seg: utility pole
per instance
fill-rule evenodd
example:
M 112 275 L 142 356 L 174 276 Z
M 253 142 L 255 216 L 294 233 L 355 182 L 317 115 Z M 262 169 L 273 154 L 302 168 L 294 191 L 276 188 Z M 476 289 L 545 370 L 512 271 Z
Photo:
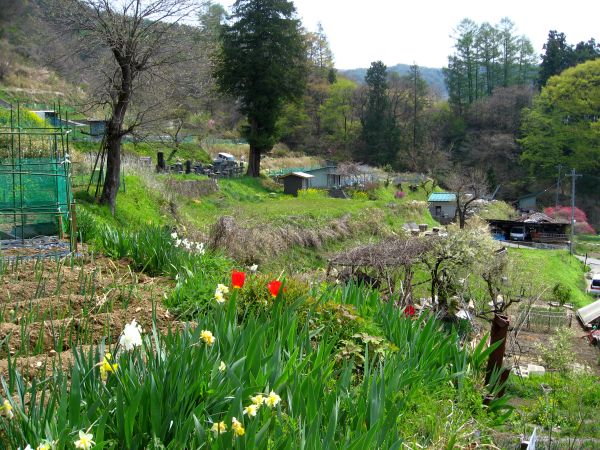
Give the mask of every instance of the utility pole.
M 555 167 L 558 169 L 557 183 L 556 187 L 555 202 L 555 208 L 558 209 L 559 201 L 559 195 L 561 184 L 561 171 L 563 166 L 559 164 Z
M 570 175 L 569 175 L 572 179 L 571 205 L 571 226 L 570 249 L 570 253 L 573 254 L 574 252 L 574 239 L 575 229 L 574 231 L 575 225 L 575 198 L 576 182 L 576 178 L 582 176 L 581 174 L 577 174 L 575 169 L 572 169 Z

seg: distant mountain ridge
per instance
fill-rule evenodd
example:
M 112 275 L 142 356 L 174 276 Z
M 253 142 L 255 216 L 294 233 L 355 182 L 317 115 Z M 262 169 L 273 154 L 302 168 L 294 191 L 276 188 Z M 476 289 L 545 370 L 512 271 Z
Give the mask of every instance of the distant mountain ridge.
M 445 84 L 443 72 L 441 68 L 420 67 L 421 75 L 428 85 L 444 99 L 448 97 L 447 89 Z M 338 71 L 344 76 L 359 83 L 363 83 L 368 68 L 358 68 L 356 69 L 342 70 Z M 405 75 L 409 73 L 410 65 L 406 64 L 398 64 L 387 68 L 392 72 L 396 72 L 401 75 Z

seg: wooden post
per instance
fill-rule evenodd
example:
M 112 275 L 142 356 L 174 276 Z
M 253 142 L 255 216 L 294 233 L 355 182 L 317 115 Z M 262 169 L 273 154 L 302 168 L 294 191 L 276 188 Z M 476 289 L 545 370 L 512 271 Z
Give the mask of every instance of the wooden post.
M 71 227 L 70 231 L 71 247 L 71 252 L 77 252 L 77 221 L 75 204 L 74 201 L 71 205 L 70 211 Z

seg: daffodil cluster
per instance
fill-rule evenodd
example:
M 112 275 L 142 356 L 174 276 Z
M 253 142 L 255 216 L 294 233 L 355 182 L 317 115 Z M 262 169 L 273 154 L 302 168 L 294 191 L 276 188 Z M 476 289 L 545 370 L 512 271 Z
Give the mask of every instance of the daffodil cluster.
M 219 422 L 214 422 L 210 430 L 215 438 L 227 431 L 227 427 L 226 422 L 223 421 Z M 243 425 L 236 417 L 232 417 L 232 423 L 231 428 L 235 436 L 243 436 L 245 433 L 245 429 Z
M 216 289 L 215 292 L 215 296 L 214 296 L 217 303 L 222 304 L 225 302 L 225 295 L 229 293 L 229 287 L 223 284 L 218 284 Z
M 174 240 L 173 245 L 176 247 L 181 247 L 189 251 L 193 251 L 200 255 L 204 255 L 206 251 L 204 243 L 191 241 L 186 238 L 181 239 L 176 232 L 171 233 L 171 238 Z
M 264 396 L 264 395 L 260 393 L 254 396 L 250 397 L 251 404 L 245 407 L 243 411 L 243 415 L 247 415 L 250 417 L 255 417 L 258 411 L 262 405 L 266 405 L 267 407 L 272 408 L 276 407 L 281 401 L 281 397 L 273 391 L 271 391 L 268 396 Z

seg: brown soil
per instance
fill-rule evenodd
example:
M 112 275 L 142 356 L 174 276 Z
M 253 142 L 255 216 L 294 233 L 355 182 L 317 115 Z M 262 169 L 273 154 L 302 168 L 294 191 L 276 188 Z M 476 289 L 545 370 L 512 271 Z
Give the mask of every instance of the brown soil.
M 88 348 L 90 344 L 104 343 L 110 347 L 116 343 L 125 325 L 135 319 L 147 332 L 154 324 L 162 331 L 179 326 L 161 303 L 164 294 L 172 284 L 168 279 L 154 278 L 131 271 L 126 261 L 115 261 L 101 257 L 83 257 L 76 260 L 64 259 L 59 263 L 54 260 L 31 261 L 14 263 L 0 277 L 0 375 L 7 376 L 9 365 L 19 368 L 26 377 L 44 372 L 51 373 L 54 367 L 68 368 L 73 362 L 72 346 Z

